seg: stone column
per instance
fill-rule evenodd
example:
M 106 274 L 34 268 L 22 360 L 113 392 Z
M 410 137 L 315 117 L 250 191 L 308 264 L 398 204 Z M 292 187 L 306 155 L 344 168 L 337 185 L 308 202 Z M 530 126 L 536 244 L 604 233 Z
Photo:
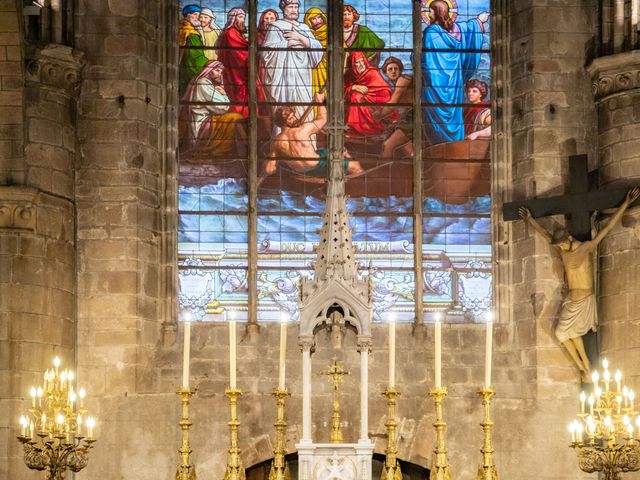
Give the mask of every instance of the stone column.
M 360 408 L 361 412 L 360 433 L 359 443 L 369 443 L 368 430 L 368 356 L 371 349 L 371 339 L 368 340 L 362 340 L 358 342 L 358 350 L 360 353 L 361 373 L 360 382 L 361 380 L 360 391 Z
M 83 63 L 81 55 L 70 48 L 57 45 L 51 45 L 34 51 L 27 57 L 24 110 L 19 106 L 12 107 L 23 117 L 25 128 L 24 159 L 20 182 L 14 175 L 14 185 L 0 186 L 0 332 L 0 382 L 8 388 L 0 390 L 0 444 L 6 444 L 9 458 L 7 471 L 0 469 L 0 478 L 22 478 L 26 471 L 20 446 L 15 439 L 15 420 L 28 406 L 22 399 L 27 397 L 30 386 L 42 381 L 42 373 L 50 365 L 54 355 L 60 356 L 65 368 L 75 369 L 75 240 L 74 231 L 75 215 L 73 182 L 76 151 L 74 112 L 76 108 L 78 80 Z
M 624 375 L 625 383 L 637 387 L 640 375 L 640 308 L 640 208 L 629 209 L 618 226 L 604 239 L 599 248 L 599 318 L 601 325 L 601 357 L 608 357 L 613 368 L 620 368 Z M 598 112 L 599 172 L 601 188 L 640 185 L 640 52 L 635 51 L 598 58 L 589 67 Z M 601 221 L 608 221 L 607 211 Z
M 301 443 L 312 443 L 311 410 L 311 381 L 312 377 L 311 372 L 311 350 L 313 345 L 313 341 L 301 341 L 300 343 L 302 351 L 302 366 L 303 402 L 302 410 L 303 414 L 302 425 L 303 427 Z

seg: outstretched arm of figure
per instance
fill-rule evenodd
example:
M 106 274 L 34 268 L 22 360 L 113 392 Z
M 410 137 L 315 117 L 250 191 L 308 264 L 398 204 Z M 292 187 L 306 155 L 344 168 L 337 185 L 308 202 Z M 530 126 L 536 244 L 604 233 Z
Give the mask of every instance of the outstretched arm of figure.
M 549 244 L 551 244 L 552 238 L 550 234 L 534 219 L 530 212 L 528 208 L 524 207 L 519 207 L 519 213 L 520 217 L 533 227 L 535 231 L 539 233 Z
M 620 207 L 619 207 L 606 226 L 601 229 L 593 240 L 594 246 L 598 245 L 601 240 L 615 227 L 620 220 L 626 210 L 640 195 L 640 187 L 634 187 L 628 191 L 627 195 L 624 201 Z
M 314 135 L 318 133 L 323 129 L 327 122 L 327 109 L 324 103 L 326 97 L 324 93 L 319 92 L 314 95 L 313 100 L 314 102 L 324 104 L 317 107 L 317 117 L 313 121 L 302 124 L 303 134 L 309 136 Z

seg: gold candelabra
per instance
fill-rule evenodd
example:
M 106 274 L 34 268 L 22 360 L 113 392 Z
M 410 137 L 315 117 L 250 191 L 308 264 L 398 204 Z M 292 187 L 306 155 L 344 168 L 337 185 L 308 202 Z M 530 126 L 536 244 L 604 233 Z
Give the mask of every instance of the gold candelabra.
M 285 400 L 287 396 L 290 396 L 290 392 L 286 389 L 274 388 L 272 395 L 276 398 L 277 406 L 277 418 L 274 424 L 276 431 L 276 444 L 274 450 L 274 458 L 269 475 L 269 480 L 290 480 L 290 474 L 288 464 L 285 459 L 286 452 L 285 437 L 285 432 L 287 424 L 285 418 Z
M 382 469 L 381 476 L 381 480 L 402 480 L 402 474 L 400 465 L 397 459 L 397 440 L 396 436 L 397 428 L 397 423 L 395 410 L 396 408 L 396 400 L 400 393 L 397 389 L 389 387 L 381 394 L 387 397 L 388 414 L 385 424 L 387 431 L 388 439 L 385 462 Z
M 580 395 L 580 412 L 577 419 L 571 422 L 569 428 L 572 436 L 571 447 L 576 450 L 580 469 L 588 473 L 603 472 L 605 480 L 621 480 L 621 473 L 640 470 L 640 441 L 634 434 L 633 420 L 640 430 L 640 418 L 634 407 L 635 392 L 622 385 L 622 375 L 619 370 L 611 377 L 608 361 L 604 359 L 602 363 L 604 370 L 602 376 L 597 370 L 592 374 L 593 391 L 588 397 L 584 391 Z
M 230 447 L 228 451 L 228 458 L 226 472 L 223 480 L 246 480 L 246 475 L 240 456 L 241 451 L 238 445 L 238 432 L 240 424 L 237 414 L 237 409 L 238 399 L 242 394 L 241 390 L 234 388 L 226 388 L 225 395 L 229 398 L 231 417 L 228 423 L 230 431 Z
M 341 424 L 340 403 L 339 404 L 338 391 L 340 386 L 343 381 L 345 376 L 350 375 L 350 372 L 346 371 L 342 366 L 338 364 L 337 357 L 333 357 L 333 364 L 328 367 L 325 371 L 321 372 L 322 375 L 326 375 L 333 388 L 332 395 L 332 428 L 330 438 L 330 443 L 343 443 L 343 436 Z
M 490 410 L 491 402 L 491 398 L 495 395 L 495 391 L 489 387 L 485 387 L 477 393 L 483 398 L 483 403 L 485 411 L 485 415 L 483 421 L 480 425 L 482 426 L 484 435 L 484 443 L 481 449 L 482 457 L 482 463 L 479 467 L 478 471 L 477 480 L 498 480 L 498 477 L 493 458 L 494 449 L 492 445 L 492 431 L 494 423 L 491 419 Z
M 54 369 L 48 370 L 44 373 L 44 384 L 40 387 L 31 387 L 32 404 L 28 415 L 21 416 L 20 421 L 21 432 L 17 438 L 23 444 L 25 464 L 31 469 L 40 471 L 48 469 L 47 480 L 63 480 L 66 470 L 78 472 L 88 465 L 88 454 L 94 443 L 93 431 L 96 421 L 91 417 L 86 417 L 87 410 L 83 406 L 85 391 L 82 387 L 76 395 L 73 384 L 75 377 L 74 373 L 66 369 L 60 372 L 60 358 L 54 357 Z
M 451 476 L 450 469 L 447 457 L 447 450 L 445 442 L 445 435 L 446 423 L 443 418 L 442 400 L 447 396 L 447 391 L 446 387 L 430 389 L 429 395 L 434 398 L 436 418 L 434 424 L 436 431 L 436 446 L 434 450 L 434 457 L 430 473 L 430 480 L 450 480 Z
M 195 392 L 183 389 L 176 391 L 177 395 L 181 397 L 182 411 L 181 418 L 179 425 L 182 431 L 182 445 L 179 450 L 181 457 L 181 462 L 177 468 L 176 475 L 176 480 L 196 480 L 196 475 L 195 466 L 190 463 L 190 455 L 192 452 L 189 441 L 189 429 L 192 424 L 189 419 L 188 411 L 190 398 Z

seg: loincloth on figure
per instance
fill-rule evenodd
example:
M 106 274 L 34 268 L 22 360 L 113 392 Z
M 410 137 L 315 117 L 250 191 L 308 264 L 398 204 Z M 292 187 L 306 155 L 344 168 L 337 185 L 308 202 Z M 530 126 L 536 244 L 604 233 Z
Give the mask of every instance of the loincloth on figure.
M 555 330 L 556 336 L 561 343 L 572 338 L 580 337 L 591 330 L 595 331 L 597 326 L 597 309 L 595 295 L 592 294 L 582 299 L 575 301 L 568 298 L 563 302 L 559 320 Z

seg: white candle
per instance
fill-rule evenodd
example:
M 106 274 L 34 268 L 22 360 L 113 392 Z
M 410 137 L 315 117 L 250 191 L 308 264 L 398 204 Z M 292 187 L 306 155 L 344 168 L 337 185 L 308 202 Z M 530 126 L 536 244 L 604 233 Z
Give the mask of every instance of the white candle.
M 486 316 L 486 345 L 485 368 L 485 389 L 489 389 L 491 386 L 491 377 L 492 355 L 492 348 L 493 326 L 493 314 L 489 311 Z
M 442 387 L 441 374 L 441 313 L 435 313 L 435 389 L 439 389 Z
M 189 371 L 190 349 L 190 337 L 191 323 L 188 319 L 184 323 L 184 337 L 183 360 L 183 379 L 182 384 L 183 390 L 188 391 L 189 389 Z
M 229 337 L 230 359 L 229 373 L 230 377 L 230 388 L 234 390 L 237 388 L 237 352 L 236 348 L 237 344 L 236 335 L 236 322 L 232 318 L 228 320 L 229 330 Z
M 95 426 L 95 421 L 92 416 L 87 419 L 86 425 L 87 427 L 87 437 L 88 439 L 92 439 L 93 435 L 93 430 Z
M 25 416 L 21 416 L 19 421 L 21 429 L 21 435 L 22 437 L 26 437 L 27 428 L 28 422 L 27 418 Z
M 282 319 L 280 331 L 280 345 L 279 368 L 279 381 L 278 385 L 280 390 L 285 390 L 285 368 L 286 352 L 287 330 L 287 326 L 286 319 L 284 316 Z
M 395 318 L 391 316 L 389 323 L 389 382 L 388 386 L 390 390 L 395 388 L 395 353 L 396 342 L 395 335 L 396 331 L 395 326 Z

